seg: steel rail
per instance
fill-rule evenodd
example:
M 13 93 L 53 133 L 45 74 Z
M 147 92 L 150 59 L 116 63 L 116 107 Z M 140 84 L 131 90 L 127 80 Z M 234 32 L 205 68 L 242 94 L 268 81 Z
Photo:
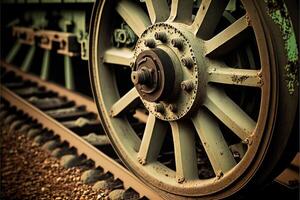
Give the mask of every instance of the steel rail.
M 28 102 L 11 91 L 7 88 L 1 84 L 0 88 L 0 92 L 1 96 L 5 99 L 12 105 L 23 111 L 31 117 L 35 119 L 45 127 L 51 130 L 56 134 L 59 135 L 62 141 L 68 141 L 70 145 L 76 148 L 79 155 L 82 154 L 86 155 L 87 157 L 95 162 L 95 166 L 101 166 L 104 171 L 108 171 L 113 174 L 115 179 L 118 178 L 123 181 L 124 188 L 132 188 L 140 194 L 140 198 L 144 196 L 150 199 L 163 199 L 160 195 L 147 186 L 125 168 L 96 148 L 87 142 L 79 136 L 61 124 L 57 121 L 46 114 L 39 109 Z M 23 73 L 16 69 L 12 69 L 11 65 L 6 64 L 0 63 L 7 69 L 16 72 L 17 75 L 21 75 L 25 80 L 31 80 L 40 83 L 42 82 L 45 87 L 59 93 L 69 98 L 69 100 L 74 100 L 75 96 L 77 98 L 78 96 L 72 92 L 60 87 L 55 84 L 49 84 L 44 81 L 39 80 L 37 77 Z M 94 103 L 86 99 L 83 101 L 79 101 L 78 105 L 86 105 L 83 103 Z M 81 97 L 79 98 L 82 100 L 85 98 Z M 47 86 L 51 85 L 51 87 Z

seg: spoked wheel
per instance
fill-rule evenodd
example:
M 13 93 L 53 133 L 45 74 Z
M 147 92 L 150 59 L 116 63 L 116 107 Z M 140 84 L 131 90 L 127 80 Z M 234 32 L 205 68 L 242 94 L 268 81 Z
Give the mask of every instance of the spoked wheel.
M 261 184 L 272 176 L 289 147 L 298 101 L 298 90 L 287 83 L 285 67 L 289 62 L 284 48 L 285 42 L 281 34 L 280 26 L 271 19 L 269 9 L 264 1 L 238 1 L 229 7 L 228 1 L 212 0 L 204 0 L 200 3 L 190 0 L 174 0 L 170 2 L 162 0 L 146 0 L 145 3 L 135 0 L 107 1 L 103 0 L 96 3 L 92 17 L 90 43 L 90 71 L 94 95 L 104 127 L 115 149 L 123 161 L 137 176 L 164 196 L 171 198 L 196 197 L 206 199 L 218 199 L 230 196 L 256 183 Z

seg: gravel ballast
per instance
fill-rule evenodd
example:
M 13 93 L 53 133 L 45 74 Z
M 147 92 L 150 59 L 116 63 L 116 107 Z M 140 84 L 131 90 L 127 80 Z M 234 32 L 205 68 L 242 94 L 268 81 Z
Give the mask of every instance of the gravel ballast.
M 48 152 L 35 144 L 23 134 L 16 132 L 9 132 L 1 127 L 1 192 L 0 199 L 10 200 L 11 199 L 40 199 L 55 199 L 57 200 L 62 199 L 79 200 L 88 199 L 86 200 L 100 199 L 104 198 L 103 193 L 93 191 L 91 185 L 83 184 L 80 180 L 82 169 L 74 167 L 69 169 L 66 169 L 61 166 L 59 161 Z

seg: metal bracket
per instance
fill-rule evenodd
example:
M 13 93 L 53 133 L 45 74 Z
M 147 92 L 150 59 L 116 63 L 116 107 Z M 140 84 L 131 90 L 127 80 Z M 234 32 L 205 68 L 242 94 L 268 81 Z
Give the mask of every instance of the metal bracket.
M 19 41 L 21 44 L 34 45 L 35 41 L 35 30 L 33 28 L 21 27 L 13 26 L 12 31 L 13 37 L 17 37 Z
M 13 29 L 13 36 L 17 37 L 17 39 L 21 42 L 19 43 L 30 45 L 36 45 L 40 47 L 41 48 L 48 50 L 57 50 L 57 53 L 60 54 L 72 57 L 81 55 L 80 50 L 81 52 L 80 44 L 78 40 L 76 35 L 72 33 L 63 32 L 48 30 L 37 30 L 33 28 L 22 27 L 14 26 Z

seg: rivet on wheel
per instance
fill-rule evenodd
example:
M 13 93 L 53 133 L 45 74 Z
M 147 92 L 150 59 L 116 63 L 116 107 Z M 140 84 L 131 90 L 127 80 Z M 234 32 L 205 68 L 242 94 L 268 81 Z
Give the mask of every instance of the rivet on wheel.
M 184 91 L 189 92 L 194 88 L 194 84 L 193 81 L 189 80 L 185 80 L 187 81 L 183 81 L 181 84 L 181 87 Z
M 160 40 L 162 43 L 166 43 L 167 41 L 167 34 L 164 32 L 156 32 L 154 36 L 156 40 Z
M 147 47 L 151 48 L 154 48 L 156 45 L 156 43 L 154 39 L 148 39 L 147 40 L 146 39 L 144 43 Z
M 138 157 L 138 161 L 141 165 L 145 165 L 146 164 L 146 160 L 145 159 L 140 157 L 139 155 Z
M 183 48 L 184 43 L 183 39 L 177 38 L 171 40 L 171 44 L 176 48 L 180 50 L 184 49 Z
M 218 179 L 222 178 L 223 174 L 223 172 L 222 171 L 218 171 L 216 175 L 217 179 Z
M 241 142 L 250 146 L 251 144 L 252 146 L 252 138 L 250 137 L 248 138 L 246 138 L 246 139 Z
M 165 110 L 163 105 L 160 103 L 159 103 L 155 105 L 155 112 L 164 113 Z
M 186 58 L 182 58 L 182 60 L 181 60 L 184 66 L 188 68 L 189 69 L 190 69 L 194 66 L 194 62 L 192 58 L 188 57 L 184 57 Z
M 178 183 L 183 183 L 185 180 L 185 178 L 183 177 L 178 177 L 177 180 Z
M 130 62 L 129 66 L 130 64 L 130 68 L 134 68 L 135 64 L 134 62 Z

